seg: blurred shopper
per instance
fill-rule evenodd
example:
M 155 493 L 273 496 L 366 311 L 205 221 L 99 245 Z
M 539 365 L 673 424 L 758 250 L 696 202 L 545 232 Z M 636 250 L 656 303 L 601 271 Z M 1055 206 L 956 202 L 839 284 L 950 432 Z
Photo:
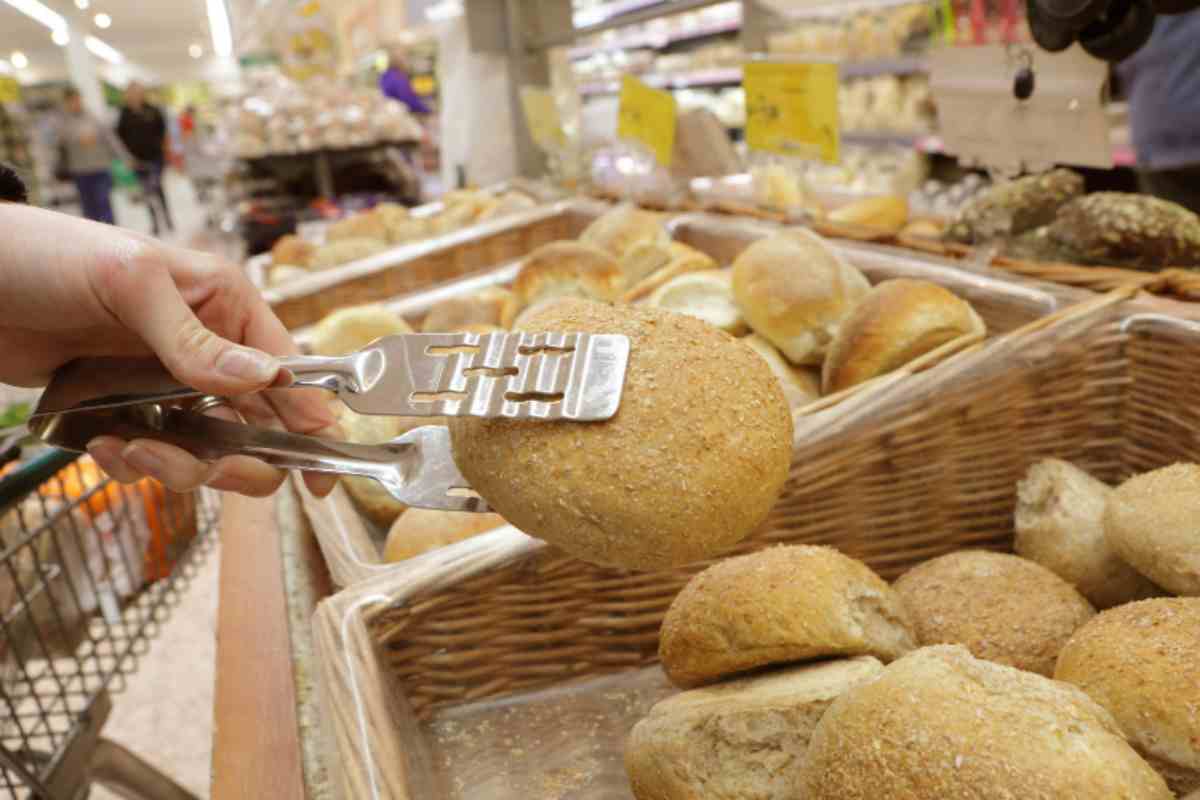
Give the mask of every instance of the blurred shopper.
M 380 78 L 380 88 L 384 95 L 405 104 L 411 113 L 415 114 L 426 115 L 431 113 L 431 109 L 415 91 L 412 86 L 407 64 L 403 54 L 399 49 L 394 49 L 389 56 L 389 66 L 382 74 Z
M 159 235 L 164 224 L 167 230 L 173 231 L 174 227 L 162 186 L 162 177 L 169 150 L 169 143 L 166 119 L 162 111 L 146 101 L 144 86 L 136 81 L 130 83 L 125 92 L 123 105 L 117 127 L 117 133 L 126 148 L 136 160 L 135 169 L 150 211 L 153 234 Z
M 0 102 L 0 164 L 6 164 L 13 170 L 8 177 L 12 180 L 21 179 L 23 196 L 30 202 L 36 203 L 35 170 L 29 130 L 19 114 L 11 111 Z
M 115 160 L 131 160 L 123 145 L 106 124 L 84 108 L 79 91 L 71 87 L 64 95 L 64 112 L 58 132 L 58 163 L 55 174 L 61 179 L 73 181 L 79 193 L 83 215 L 88 219 L 113 224 L 114 218 L 111 201 L 112 181 L 111 168 Z

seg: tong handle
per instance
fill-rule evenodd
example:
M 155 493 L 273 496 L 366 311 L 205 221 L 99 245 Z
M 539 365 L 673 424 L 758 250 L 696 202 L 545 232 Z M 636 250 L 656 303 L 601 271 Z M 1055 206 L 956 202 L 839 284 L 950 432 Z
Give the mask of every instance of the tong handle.
M 292 356 L 278 359 L 279 366 L 292 376 L 291 386 L 320 388 L 335 393 L 344 390 L 357 393 L 363 391 L 365 382 L 364 367 L 365 355 L 361 351 L 342 356 Z

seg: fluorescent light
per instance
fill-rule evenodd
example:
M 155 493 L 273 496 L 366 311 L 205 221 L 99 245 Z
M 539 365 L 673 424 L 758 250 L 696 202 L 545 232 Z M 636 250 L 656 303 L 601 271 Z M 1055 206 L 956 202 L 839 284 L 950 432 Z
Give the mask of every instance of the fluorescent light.
M 209 23 L 213 44 L 213 51 L 219 58 L 228 59 L 233 56 L 233 45 L 231 27 L 225 0 L 207 0 L 206 4 Z
M 64 28 L 58 28 L 53 31 L 51 37 L 54 43 L 59 46 L 65 46 L 69 43 L 70 39 L 68 30 Z
M 462 3 L 457 0 L 443 0 L 426 8 L 425 13 L 426 19 L 430 22 L 441 22 L 461 16 L 463 12 L 463 8 Z
M 14 51 L 9 59 L 12 66 L 19 70 L 27 67 L 29 62 L 26 56 L 20 51 Z
M 90 0 L 75 0 L 76 7 L 80 10 L 87 10 L 90 5 Z
M 6 60 L 0 59 L 0 74 L 11 74 L 12 70 L 11 66 L 10 66 Z
M 107 13 L 99 13 L 94 16 L 94 21 L 97 26 L 102 29 L 106 29 L 110 27 L 112 23 L 112 19 Z
M 85 39 L 85 47 L 95 56 L 112 64 L 119 64 L 124 61 L 124 57 L 119 52 L 103 41 L 94 36 L 87 36 Z
M 37 0 L 0 0 L 52 30 L 66 26 L 65 18 Z
M 199 59 L 203 54 L 203 49 L 201 45 L 197 43 L 194 43 L 189 46 L 188 51 L 189 55 L 194 59 Z

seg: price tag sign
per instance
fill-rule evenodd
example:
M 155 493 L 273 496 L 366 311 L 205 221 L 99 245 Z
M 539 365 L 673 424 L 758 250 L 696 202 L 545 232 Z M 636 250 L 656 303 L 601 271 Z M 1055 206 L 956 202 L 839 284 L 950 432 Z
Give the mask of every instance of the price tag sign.
M 548 89 L 535 87 L 521 87 L 521 99 L 524 116 L 532 138 L 538 146 L 544 150 L 553 150 L 564 146 L 566 138 L 556 102 L 552 94 Z
M 833 164 L 839 158 L 838 67 L 833 63 L 791 63 L 759 62 L 744 65 L 743 83 L 746 99 L 746 141 L 749 148 L 785 155 L 819 159 Z
M 16 103 L 20 101 L 21 95 L 19 83 L 15 79 L 8 77 L 0 77 L 0 103 Z
M 632 76 L 623 76 L 621 85 L 619 101 L 618 136 L 639 142 L 648 148 L 663 167 L 670 167 L 675 143 L 677 109 L 675 98 L 670 92 L 651 88 Z

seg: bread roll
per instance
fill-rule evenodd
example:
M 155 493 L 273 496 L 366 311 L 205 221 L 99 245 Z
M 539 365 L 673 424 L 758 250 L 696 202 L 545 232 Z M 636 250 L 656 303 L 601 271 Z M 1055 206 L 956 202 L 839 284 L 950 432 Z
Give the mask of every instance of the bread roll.
M 864 564 L 825 546 L 780 546 L 722 561 L 693 577 L 670 605 L 662 623 L 659 654 L 668 677 L 681 688 L 698 686 L 757 667 L 836 656 L 872 655 L 888 662 L 916 646 L 907 611 L 891 588 Z
M 386 212 L 383 216 L 372 210 L 356 213 L 333 223 L 327 228 L 325 236 L 327 242 L 334 242 L 350 239 L 372 239 L 386 242 L 388 238 L 388 231 L 385 219 L 389 216 L 395 216 L 390 212 Z
M 1077 631 L 1060 654 L 1054 677 L 1077 686 L 1113 714 L 1131 743 L 1158 768 L 1176 793 L 1184 794 L 1200 788 L 1200 598 L 1160 598 L 1131 603 L 1105 611 Z
M 814 727 L 834 699 L 851 688 L 878 676 L 884 668 L 874 657 L 860 657 L 789 668 L 682 693 L 658 703 L 632 730 L 625 751 L 625 764 L 634 796 L 640 800 L 742 800 L 748 798 L 783 800 L 799 797 L 800 770 L 796 767 L 803 759 Z
M 980 334 L 986 329 L 983 321 L 968 303 L 942 287 L 928 282 L 895 278 L 881 283 L 870 290 L 840 325 L 829 347 L 823 370 L 823 392 L 829 394 L 846 389 L 904 366 L 940 346 L 968 334 Z
M 588 225 L 579 237 L 579 242 L 598 248 L 606 252 L 613 258 L 619 260 L 636 245 L 643 242 L 656 243 L 666 247 L 670 245 L 670 237 L 660 214 L 640 209 L 628 203 L 618 205 L 603 214 Z
M 711 257 L 700 251 L 678 242 L 672 242 L 666 250 L 668 257 L 666 262 L 632 284 L 627 281 L 627 287 L 622 298 L 626 302 L 635 302 L 648 296 L 662 286 L 680 276 L 688 273 L 713 270 L 719 265 Z
M 431 221 L 427 218 L 409 217 L 389 219 L 387 223 L 388 241 L 392 244 L 404 244 L 421 240 L 433 235 L 434 231 Z
M 1110 498 L 1106 511 L 1105 526 L 1108 539 L 1118 556 L 1155 583 L 1174 594 L 1193 596 L 1200 594 L 1200 464 L 1177 464 L 1129 479 L 1119 487 Z
M 1118 557 L 1109 544 L 1104 531 L 1104 513 L 1112 489 L 1071 464 L 1055 459 L 1047 459 L 1033 465 L 1017 488 L 1016 530 L 1015 547 L 1017 554 L 1040 564 L 1075 586 L 1096 607 L 1102 609 L 1161 593 L 1154 585 Z
M 1099 800 L 1105 798 L 1132 800 L 1170 800 L 1172 795 L 1162 780 L 1126 742 L 1112 716 L 1076 688 L 1023 671 L 975 659 L 962 647 L 942 646 L 919 649 L 889 665 L 878 679 L 861 684 L 836 699 L 816 726 L 803 767 L 802 791 L 794 796 L 812 800 L 880 800 L 888 798 L 912 800 L 1035 800 Z
M 422 323 L 421 330 L 425 333 L 461 331 L 464 327 L 477 325 L 500 326 L 505 318 L 511 318 L 517 300 L 510 291 L 495 286 L 469 296 L 450 298 L 439 303 L 430 309 Z
M 617 262 L 605 252 L 589 245 L 565 241 L 551 243 L 538 248 L 526 257 L 513 283 L 513 289 L 519 309 L 559 297 L 578 297 L 609 301 L 617 300 L 623 284 L 623 277 Z
M 507 192 L 487 205 L 478 215 L 478 220 L 483 221 L 499 218 L 534 208 L 537 204 L 533 198 L 518 192 Z
M 770 342 L 756 334 L 741 339 L 762 357 L 779 380 L 790 407 L 793 411 L 816 401 L 821 397 L 819 372 L 814 368 L 797 367 L 787 362 Z
M 908 204 L 904 197 L 890 195 L 862 199 L 842 206 L 828 213 L 827 218 L 833 222 L 861 225 L 894 234 L 902 229 L 908 220 Z
M 399 562 L 497 528 L 505 524 L 499 515 L 409 508 L 393 521 L 383 551 L 383 561 L 390 563 Z
M 397 417 L 358 414 L 339 404 L 337 408 L 340 425 L 347 441 L 360 444 L 378 444 L 390 441 L 415 426 L 411 420 Z M 368 477 L 343 475 L 339 480 L 365 515 L 379 526 L 387 527 L 408 507 L 394 498 L 380 482 Z
M 717 553 L 745 537 L 768 515 L 786 479 L 791 459 L 792 425 L 787 403 L 772 374 L 751 351 L 735 339 L 692 318 L 661 311 L 565 299 L 550 305 L 527 323 L 525 330 L 623 334 L 632 340 L 621 407 L 611 420 L 590 423 L 457 419 L 451 423 L 455 460 L 472 487 L 513 525 L 590 562 L 646 570 L 691 563 Z
M 315 244 L 296 235 L 288 234 L 276 241 L 271 251 L 272 264 L 276 266 L 289 265 L 303 268 L 307 268 L 316 248 Z
M 344 355 L 359 350 L 379 338 L 390 335 L 412 333 L 410 326 L 396 314 L 381 306 L 368 305 L 344 308 L 329 314 L 320 321 L 312 332 L 310 348 L 315 355 L 330 356 Z
M 868 292 L 870 285 L 858 270 L 847 264 L 820 237 L 800 229 L 794 229 L 754 242 L 733 263 L 733 288 L 735 299 L 750 327 L 773 344 L 792 362 L 798 364 L 819 364 L 842 321 Z
M 915 219 L 908 223 L 901 229 L 900 234 L 904 236 L 937 239 L 941 238 L 944 234 L 946 229 L 946 225 L 933 219 L 925 218 L 921 219 Z
M 387 248 L 385 240 L 369 238 L 348 238 L 326 243 L 316 248 L 309 262 L 309 269 L 320 270 L 336 267 L 369 257 Z
M 694 272 L 682 275 L 662 286 L 650 296 L 648 305 L 692 316 L 732 334 L 737 335 L 745 330 L 745 323 L 732 295 L 732 278 L 730 270 L 711 270 L 702 272 Z
M 267 284 L 272 287 L 281 285 L 303 277 L 307 277 L 310 273 L 305 268 L 285 264 L 281 264 L 270 268 L 267 274 Z
M 1013 555 L 983 551 L 960 551 L 924 562 L 899 578 L 893 585 L 910 613 L 920 645 L 962 644 L 975 656 L 1047 676 L 1053 675 L 1055 659 L 1070 636 L 1095 613 L 1090 604 L 1069 584 L 1040 565 Z

